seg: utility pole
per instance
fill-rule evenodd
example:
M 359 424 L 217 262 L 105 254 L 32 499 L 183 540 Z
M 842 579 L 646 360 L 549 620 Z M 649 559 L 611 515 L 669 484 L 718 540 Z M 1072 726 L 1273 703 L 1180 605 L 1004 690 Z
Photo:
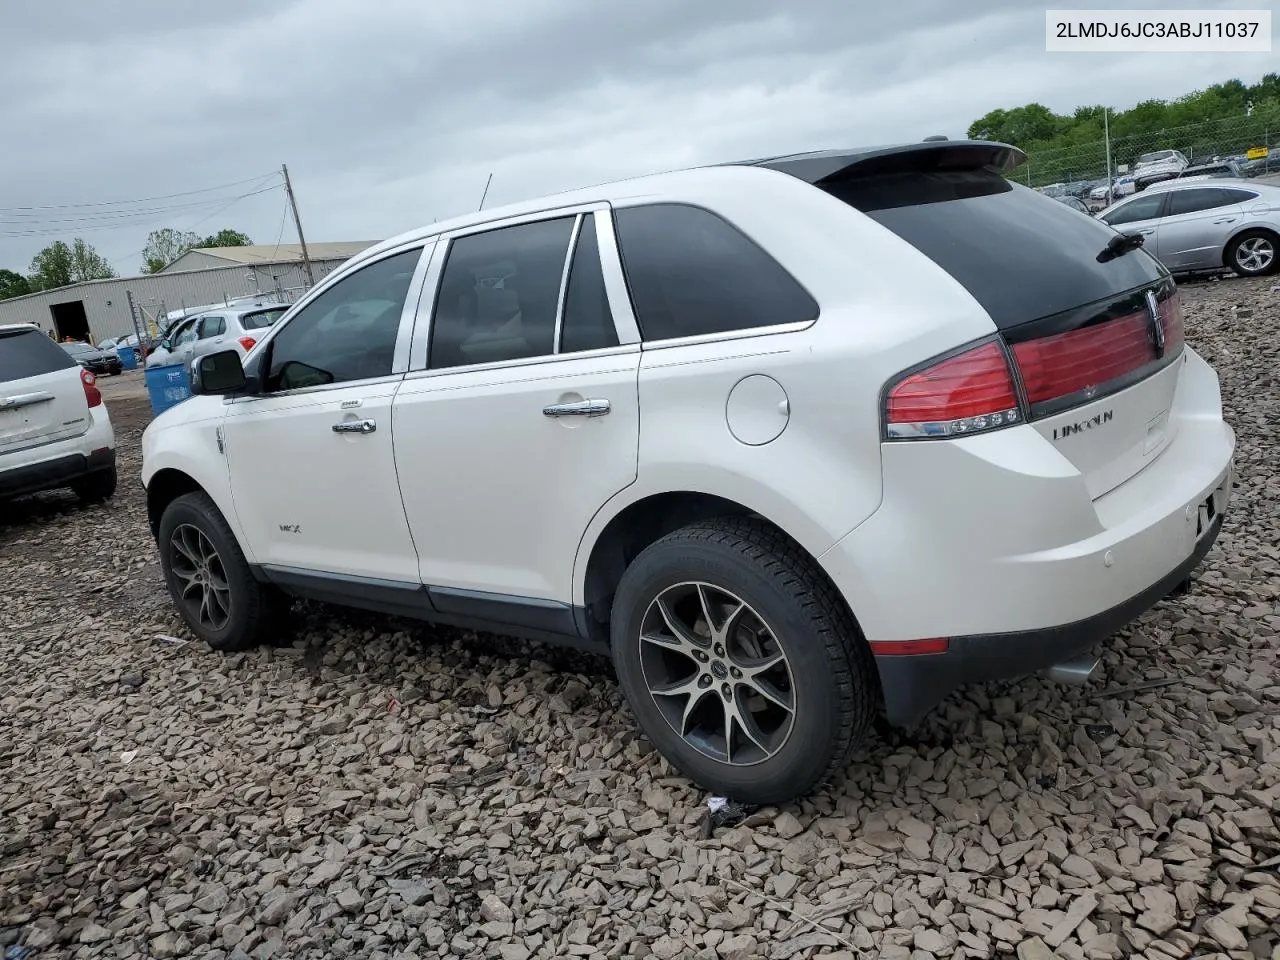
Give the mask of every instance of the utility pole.
M 142 329 L 139 326 L 137 312 L 131 290 L 126 290 L 126 296 L 135 335 L 138 339 L 138 354 L 141 362 L 145 361 L 146 353 L 145 340 Z
M 299 238 L 304 266 L 308 281 L 308 286 L 314 286 L 315 282 L 313 271 L 307 248 L 299 215 L 286 164 L 282 164 L 282 170 L 286 192 Z
M 1107 203 L 1108 207 L 1114 201 L 1111 156 L 1109 132 L 1109 109 L 1104 106 L 1104 134 L 1106 161 L 1107 191 Z

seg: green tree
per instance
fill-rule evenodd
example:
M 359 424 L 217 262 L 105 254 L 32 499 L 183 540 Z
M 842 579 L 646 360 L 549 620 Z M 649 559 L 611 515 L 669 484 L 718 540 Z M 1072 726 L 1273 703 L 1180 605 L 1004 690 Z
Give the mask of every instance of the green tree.
M 205 238 L 194 245 L 201 248 L 214 247 L 247 246 L 252 243 L 248 235 L 233 229 L 225 228 Z
M 59 240 L 42 249 L 33 259 L 30 268 L 29 282 L 32 290 L 49 290 L 88 280 L 109 278 L 115 275 L 107 261 L 97 253 L 91 244 L 81 238 L 75 238 L 71 245 Z
M 202 243 L 199 236 L 191 231 L 181 231 L 167 227 L 152 231 L 149 235 L 143 253 L 143 271 L 147 273 L 156 273 L 194 247 Z
M 72 284 L 72 260 L 71 249 L 64 241 L 58 240 L 43 249 L 33 257 L 29 270 L 29 279 L 32 290 L 48 290 Z
M 98 254 L 92 245 L 80 238 L 75 238 L 71 247 L 72 269 L 73 282 L 81 282 L 90 280 L 111 278 L 117 276 L 105 258 Z
M 21 296 L 32 292 L 27 278 L 20 274 L 7 269 L 0 269 L 0 300 Z

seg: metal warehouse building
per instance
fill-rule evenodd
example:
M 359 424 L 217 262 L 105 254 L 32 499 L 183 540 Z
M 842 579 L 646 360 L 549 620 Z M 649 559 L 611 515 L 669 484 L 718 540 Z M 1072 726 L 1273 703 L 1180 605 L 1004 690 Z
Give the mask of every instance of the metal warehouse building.
M 157 321 L 174 312 L 260 294 L 291 303 L 308 285 L 299 245 L 273 245 L 193 249 L 154 274 L 90 281 L 0 301 L 0 323 L 33 323 L 61 339 L 67 336 L 96 343 L 106 338 L 126 335 L 136 331 L 130 308 L 131 299 L 139 326 L 156 333 Z M 373 244 L 369 242 L 307 244 L 316 282 L 355 254 Z

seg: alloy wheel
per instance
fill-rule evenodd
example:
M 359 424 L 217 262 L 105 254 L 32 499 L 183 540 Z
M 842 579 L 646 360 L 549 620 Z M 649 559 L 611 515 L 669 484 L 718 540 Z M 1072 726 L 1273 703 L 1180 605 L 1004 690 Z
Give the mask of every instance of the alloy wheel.
M 725 589 L 703 582 L 684 582 L 665 589 L 651 602 L 642 621 L 639 639 L 641 668 L 646 685 L 660 713 L 685 742 L 709 758 L 735 766 L 748 766 L 768 760 L 781 750 L 790 736 L 796 712 L 796 692 L 788 657 L 774 632 L 746 602 Z
M 232 606 L 230 587 L 225 569 L 216 548 L 208 536 L 195 525 L 181 524 L 174 529 L 170 539 L 170 568 L 180 584 L 180 601 L 198 624 L 216 632 L 225 628 L 230 619 Z
M 1235 259 L 1240 268 L 1250 273 L 1257 273 L 1264 272 L 1274 261 L 1276 253 L 1274 245 L 1267 237 L 1256 236 L 1247 239 L 1240 243 L 1236 250 Z

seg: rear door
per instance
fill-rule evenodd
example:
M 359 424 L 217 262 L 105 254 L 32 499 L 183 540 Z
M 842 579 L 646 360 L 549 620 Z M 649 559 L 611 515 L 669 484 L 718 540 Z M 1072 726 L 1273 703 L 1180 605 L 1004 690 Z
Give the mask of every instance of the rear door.
M 192 344 L 191 358 L 226 349 L 227 316 L 219 314 L 204 316 L 196 322 L 196 337 Z
M 0 328 L 0 455 L 68 439 L 85 433 L 90 425 L 90 417 L 81 377 L 81 367 L 70 355 L 39 330 L 30 327 Z
M 1020 407 L 1034 428 L 1078 469 L 1095 499 L 1132 476 L 1161 453 L 1172 439 L 1168 416 L 1177 387 L 1182 345 L 1181 316 L 1172 279 L 1144 247 L 1110 257 L 1104 253 L 1117 232 L 988 170 L 870 175 L 841 181 L 825 188 L 919 249 L 961 283 L 990 315 L 1018 370 L 1021 388 Z M 1165 193 L 1141 195 L 1113 212 L 1120 230 L 1152 221 L 1163 211 Z
M 1190 189 L 1170 190 L 1167 207 L 1157 226 L 1156 252 L 1160 260 L 1171 270 L 1205 269 L 1222 266 L 1222 251 L 1227 238 L 1245 214 L 1239 203 L 1233 201 L 1228 191 L 1218 187 L 1205 186 Z
M 573 632 L 567 623 L 574 561 L 584 532 L 603 503 L 636 479 L 639 426 L 637 380 L 641 354 L 630 306 L 626 301 L 607 208 L 571 208 L 520 222 L 492 225 L 442 240 L 422 301 L 429 310 L 435 275 L 441 274 L 429 333 L 420 317 L 410 372 L 395 399 L 395 454 L 404 506 L 420 556 L 420 575 L 441 612 L 504 617 L 506 622 Z M 617 281 L 606 290 L 606 275 Z

